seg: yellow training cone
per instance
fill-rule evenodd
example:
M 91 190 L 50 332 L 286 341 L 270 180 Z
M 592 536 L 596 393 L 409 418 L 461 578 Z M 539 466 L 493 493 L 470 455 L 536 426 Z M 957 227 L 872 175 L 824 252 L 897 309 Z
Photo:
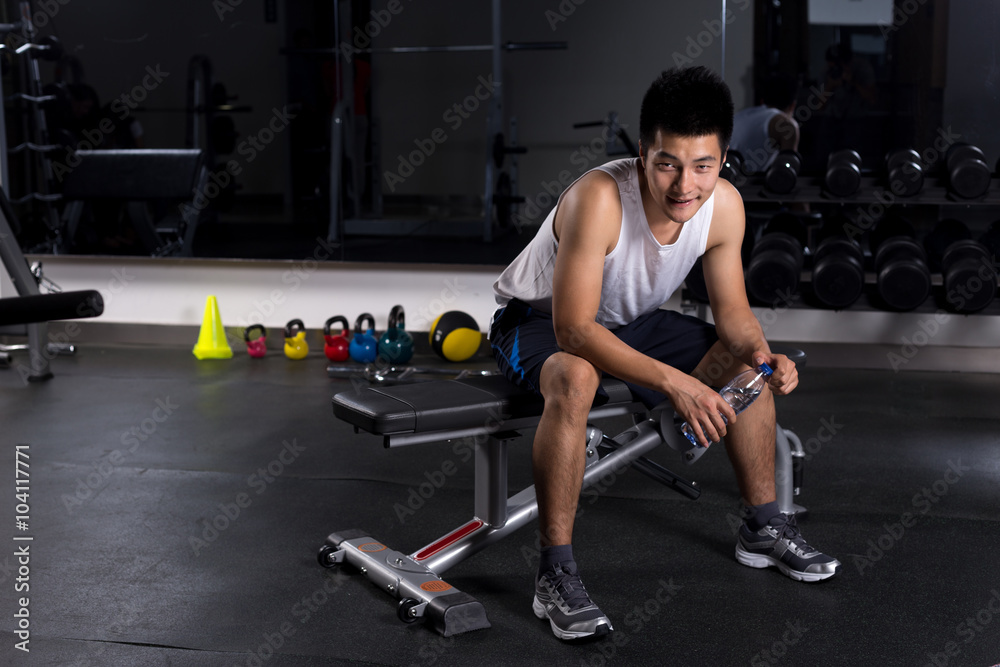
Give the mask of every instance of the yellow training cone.
M 208 296 L 198 341 L 193 350 L 194 355 L 199 359 L 227 359 L 232 358 L 233 352 L 226 338 L 216 297 Z

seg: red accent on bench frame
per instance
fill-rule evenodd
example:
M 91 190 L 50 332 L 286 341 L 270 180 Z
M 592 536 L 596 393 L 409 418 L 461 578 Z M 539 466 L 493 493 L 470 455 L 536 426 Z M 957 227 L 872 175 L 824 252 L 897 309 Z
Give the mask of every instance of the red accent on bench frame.
M 425 560 L 436 554 L 461 539 L 476 531 L 486 524 L 480 519 L 474 519 L 424 548 L 415 554 L 414 559 L 417 562 Z

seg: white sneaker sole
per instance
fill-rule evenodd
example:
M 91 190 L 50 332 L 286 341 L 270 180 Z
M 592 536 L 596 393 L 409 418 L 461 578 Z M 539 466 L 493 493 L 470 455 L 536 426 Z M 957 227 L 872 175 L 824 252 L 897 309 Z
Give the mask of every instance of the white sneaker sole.
M 738 562 L 746 566 L 761 569 L 769 567 L 774 567 L 793 580 L 811 583 L 824 580 L 833 576 L 837 572 L 823 573 L 814 573 L 802 572 L 792 569 L 786 564 L 772 557 L 748 552 L 738 542 L 735 554 Z
M 533 611 L 537 618 L 544 620 L 548 620 L 552 631 L 555 636 L 562 640 L 573 640 L 586 638 L 603 636 L 607 634 L 611 631 L 611 627 L 607 624 L 599 623 L 594 631 L 590 632 L 576 632 L 562 629 L 557 626 L 554 620 L 550 618 L 544 605 L 541 604 L 536 595 L 533 600 L 532 607 Z

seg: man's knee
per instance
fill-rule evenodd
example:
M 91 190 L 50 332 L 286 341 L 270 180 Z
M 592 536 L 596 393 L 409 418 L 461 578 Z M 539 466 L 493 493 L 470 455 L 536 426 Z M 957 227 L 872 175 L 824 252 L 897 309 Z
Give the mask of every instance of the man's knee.
M 734 376 L 748 368 L 743 362 L 729 351 L 721 341 L 717 341 L 709 350 L 691 373 L 695 378 L 712 387 L 720 387 L 727 383 Z
M 600 382 L 600 373 L 594 365 L 581 357 L 562 352 L 554 355 L 545 362 L 541 374 L 541 389 L 547 405 L 556 405 L 567 408 L 589 409 Z

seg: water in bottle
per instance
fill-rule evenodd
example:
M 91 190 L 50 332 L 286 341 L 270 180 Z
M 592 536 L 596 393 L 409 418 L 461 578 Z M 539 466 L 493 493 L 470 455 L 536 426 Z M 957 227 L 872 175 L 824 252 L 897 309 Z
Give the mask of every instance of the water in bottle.
M 760 393 L 773 371 L 766 363 L 762 363 L 758 368 L 745 371 L 736 376 L 726 385 L 719 392 L 722 397 L 734 410 L 737 415 L 751 405 Z M 681 432 L 695 446 L 702 447 L 688 422 L 684 422 L 681 427 Z M 720 413 L 724 422 L 728 423 L 726 417 Z

